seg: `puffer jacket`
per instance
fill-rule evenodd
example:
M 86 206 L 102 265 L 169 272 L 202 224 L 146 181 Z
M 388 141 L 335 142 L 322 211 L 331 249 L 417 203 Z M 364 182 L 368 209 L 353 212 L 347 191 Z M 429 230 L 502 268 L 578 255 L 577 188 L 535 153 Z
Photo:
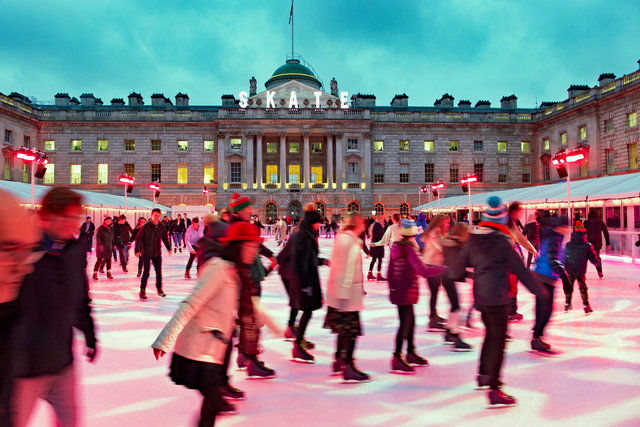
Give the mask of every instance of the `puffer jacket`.
M 175 353 L 189 359 L 208 363 L 223 364 L 228 342 L 231 338 L 235 324 L 235 319 L 238 306 L 240 280 L 235 266 L 232 262 L 216 257 L 206 262 L 199 272 L 198 281 L 190 295 L 183 301 L 178 309 L 151 346 L 168 353 L 175 342 Z
M 364 290 L 363 285 L 364 279 L 362 271 L 362 257 L 360 252 L 362 248 L 362 240 L 351 231 L 347 231 L 338 234 L 332 250 L 331 265 L 326 294 L 327 300 L 327 305 L 341 311 L 351 312 L 356 311 L 361 311 L 363 307 L 363 300 Z
M 103 224 L 97 229 L 96 236 L 96 256 L 100 258 L 107 258 L 111 256 L 113 251 L 114 245 L 114 232 L 112 227 L 108 227 Z
M 408 305 L 417 304 L 419 297 L 419 290 L 418 275 L 425 277 L 436 276 L 441 274 L 445 271 L 445 267 L 440 265 L 428 267 L 421 261 L 417 253 L 417 244 L 408 239 L 404 239 L 393 244 L 391 250 L 389 266 L 387 274 L 391 303 L 397 305 Z
M 600 261 L 593 247 L 586 239 L 586 234 L 580 231 L 576 231 L 571 234 L 571 238 L 565 247 L 565 266 L 567 273 L 578 276 L 582 276 L 586 274 L 588 260 L 598 268 L 600 267 Z
M 552 284 L 563 275 L 564 267 L 560 260 L 562 257 L 562 243 L 565 236 L 555 231 L 551 226 L 543 226 L 541 230 L 541 236 L 540 255 L 536 262 L 535 272 L 543 276 L 547 283 Z
M 446 238 L 441 240 L 444 260 L 443 264 L 448 267 L 453 267 L 458 259 L 466 243 L 461 242 L 454 237 Z M 457 282 L 464 282 L 466 278 L 466 273 L 458 277 L 453 277 L 453 270 L 448 269 L 443 276 L 446 279 Z

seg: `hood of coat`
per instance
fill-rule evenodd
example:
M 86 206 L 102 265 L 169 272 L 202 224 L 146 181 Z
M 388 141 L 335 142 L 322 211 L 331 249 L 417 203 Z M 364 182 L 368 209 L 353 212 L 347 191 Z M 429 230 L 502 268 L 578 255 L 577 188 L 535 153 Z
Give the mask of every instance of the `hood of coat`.
M 570 241 L 575 244 L 578 244 L 583 243 L 587 241 L 586 237 L 586 233 L 579 231 L 574 231 L 571 235 Z

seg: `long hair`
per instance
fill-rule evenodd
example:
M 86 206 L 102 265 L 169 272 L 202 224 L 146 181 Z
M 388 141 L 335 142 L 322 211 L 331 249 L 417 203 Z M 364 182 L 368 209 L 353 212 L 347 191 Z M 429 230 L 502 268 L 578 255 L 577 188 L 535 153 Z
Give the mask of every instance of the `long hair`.
M 444 222 L 450 220 L 450 218 L 446 215 L 445 215 L 440 214 L 433 217 L 429 224 L 429 226 L 425 233 L 425 235 L 429 235 L 430 234 L 435 230 L 439 230 L 441 229 Z

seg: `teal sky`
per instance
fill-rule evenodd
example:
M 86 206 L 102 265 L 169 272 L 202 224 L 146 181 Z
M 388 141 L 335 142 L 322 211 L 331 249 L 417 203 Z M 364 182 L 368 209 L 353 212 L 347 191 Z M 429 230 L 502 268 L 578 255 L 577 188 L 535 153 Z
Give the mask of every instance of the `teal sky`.
M 314 66 L 327 91 L 331 78 L 335 77 L 342 91 L 377 95 L 377 105 L 387 106 L 395 94 L 406 93 L 412 106 L 431 106 L 444 92 L 473 103 L 484 98 L 497 107 L 502 96 L 515 93 L 520 107 L 533 108 L 541 102 L 564 100 L 570 84 L 596 85 L 600 73 L 611 72 L 619 76 L 636 71 L 640 57 L 640 0 L 594 1 L 519 1 L 469 0 L 379 1 L 295 0 L 295 50 Z M 290 0 L 199 1 L 129 0 L 107 1 L 66 1 L 0 0 L 0 26 L 3 34 L 0 49 L 0 93 L 16 91 L 49 102 L 58 91 L 77 97 L 88 91 L 108 104 L 112 98 L 126 98 L 133 90 L 142 94 L 147 105 L 153 93 L 162 93 L 173 100 L 178 91 L 189 93 L 192 105 L 221 105 L 220 96 L 247 90 L 250 76 L 256 76 L 259 90 L 291 50 Z

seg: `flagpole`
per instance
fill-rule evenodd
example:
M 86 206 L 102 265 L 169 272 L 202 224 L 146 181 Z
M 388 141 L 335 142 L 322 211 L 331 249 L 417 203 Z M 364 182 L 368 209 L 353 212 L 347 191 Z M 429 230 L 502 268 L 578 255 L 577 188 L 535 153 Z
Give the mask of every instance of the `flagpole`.
M 293 0 L 292 1 L 291 10 L 290 14 L 290 18 L 292 27 L 292 60 L 294 57 L 294 25 L 293 6 Z

